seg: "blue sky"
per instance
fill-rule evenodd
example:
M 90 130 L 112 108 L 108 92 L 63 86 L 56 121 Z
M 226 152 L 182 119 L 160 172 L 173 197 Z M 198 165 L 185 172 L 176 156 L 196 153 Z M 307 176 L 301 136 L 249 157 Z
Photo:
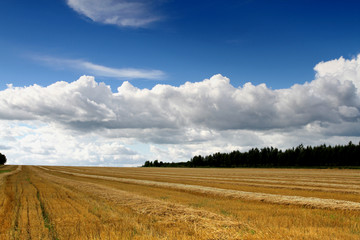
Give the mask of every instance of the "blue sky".
M 158 20 L 142 26 L 120 26 L 96 22 L 70 8 L 65 0 L 43 1 L 5 0 L 0 2 L 0 27 L 1 31 L 0 46 L 1 81 L 0 88 L 4 89 L 6 83 L 12 83 L 16 86 L 30 85 L 35 83 L 45 86 L 59 80 L 72 81 L 84 74 L 95 75 L 83 69 L 73 69 L 66 66 L 50 66 L 34 59 L 36 55 L 64 59 L 80 59 L 111 68 L 136 68 L 162 70 L 166 76 L 159 79 L 130 79 L 135 86 L 150 88 L 160 82 L 177 86 L 187 81 L 195 82 L 219 73 L 230 78 L 234 86 L 239 86 L 249 81 L 255 84 L 265 83 L 274 89 L 288 87 L 294 84 L 313 80 L 314 74 L 313 67 L 319 62 L 341 57 L 355 57 L 359 52 L 360 32 L 358 28 L 360 21 L 358 1 L 286 1 L 282 0 L 270 1 L 253 0 L 233 1 L 149 1 L 149 13 L 159 16 Z M 116 89 L 124 79 L 96 76 L 98 81 L 103 81 Z
M 360 134 L 360 66 L 360 18 L 358 1 L 257 0 L 199 1 L 155 0 L 147 1 L 101 0 L 1 0 L 0 8 L 0 124 L 3 131 L 0 137 L 0 151 L 10 156 L 10 162 L 20 164 L 107 165 L 136 166 L 147 160 L 179 161 L 189 159 L 192 155 L 273 145 L 282 148 L 298 145 L 331 144 L 345 144 L 350 140 L 358 142 Z M 60 156 L 71 151 L 66 162 Z M 59 144 L 57 139 L 62 139 L 66 144 Z

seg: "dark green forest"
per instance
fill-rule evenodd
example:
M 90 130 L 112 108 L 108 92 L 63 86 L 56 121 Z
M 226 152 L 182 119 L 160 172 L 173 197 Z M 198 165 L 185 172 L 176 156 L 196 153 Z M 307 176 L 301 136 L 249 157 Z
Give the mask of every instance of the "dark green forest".
M 6 162 L 7 161 L 6 156 L 1 153 L 0 154 L 0 165 L 4 165 Z
M 328 146 L 324 144 L 316 147 L 309 146 L 305 147 L 301 144 L 295 148 L 287 149 L 283 151 L 273 147 L 257 148 L 253 148 L 246 152 L 235 151 L 228 153 L 216 153 L 206 156 L 195 156 L 186 162 L 164 162 L 156 160 L 154 161 L 146 161 L 143 167 L 219 167 L 234 168 L 238 167 L 265 168 L 287 167 L 292 168 L 330 168 L 334 167 L 345 168 L 356 168 L 360 167 L 360 143 L 356 145 L 351 142 L 345 145 Z

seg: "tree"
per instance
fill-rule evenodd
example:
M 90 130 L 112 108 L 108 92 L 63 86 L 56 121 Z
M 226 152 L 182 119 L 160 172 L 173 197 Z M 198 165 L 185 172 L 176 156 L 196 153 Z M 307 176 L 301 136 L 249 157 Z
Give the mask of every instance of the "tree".
M 153 164 L 154 167 L 159 167 L 160 165 L 158 160 L 155 160 Z
M 0 153 L 0 165 L 4 165 L 6 162 L 7 161 L 6 156 Z
M 144 167 L 151 167 L 152 163 L 153 162 L 148 161 L 147 160 L 143 166 Z
M 196 167 L 203 166 L 204 158 L 200 155 L 196 156 L 195 156 L 190 160 L 191 164 L 192 167 Z
M 356 167 L 360 166 L 360 141 L 358 145 L 356 145 L 351 142 L 347 145 L 327 146 L 325 144 L 313 147 L 309 146 L 306 147 L 302 144 L 295 148 L 287 149 L 283 151 L 273 147 L 266 147 L 261 149 L 255 148 L 251 149 L 247 152 L 234 151 L 230 153 L 215 153 L 211 155 L 205 156 L 198 155 L 193 157 L 190 161 L 186 162 L 168 163 L 155 160 L 154 163 L 147 161 L 144 166 L 161 167 Z

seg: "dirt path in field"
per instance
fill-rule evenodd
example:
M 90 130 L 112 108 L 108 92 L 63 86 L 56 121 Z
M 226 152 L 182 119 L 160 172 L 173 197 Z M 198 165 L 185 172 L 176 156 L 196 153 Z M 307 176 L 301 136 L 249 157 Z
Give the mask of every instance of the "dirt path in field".
M 242 224 L 231 219 L 205 210 L 200 210 L 184 206 L 184 205 L 174 203 L 170 203 L 155 199 L 116 189 L 99 184 L 73 179 L 69 177 L 63 177 L 52 175 L 46 167 L 30 167 L 31 171 L 45 179 L 60 185 L 69 187 L 78 191 L 110 201 L 122 206 L 130 208 L 139 214 L 152 216 L 158 218 L 162 224 L 172 228 L 180 224 L 185 224 L 188 226 L 192 226 L 196 232 L 200 233 L 201 239 L 242 239 L 241 234 L 248 230 L 243 229 L 251 229 L 246 224 Z M 90 176 L 97 179 L 102 178 L 101 176 Z M 67 175 L 77 175 L 69 172 Z M 206 237 L 208 236 L 213 236 L 210 238 Z
M 217 196 L 242 199 L 247 200 L 266 202 L 271 203 L 289 205 L 297 205 L 306 206 L 312 208 L 330 209 L 353 210 L 360 210 L 360 202 L 356 202 L 331 199 L 324 199 L 312 197 L 291 196 L 271 194 L 265 193 L 249 192 L 225 189 L 210 187 L 191 185 L 176 183 L 169 183 L 146 180 L 142 180 L 125 178 L 120 178 L 85 174 L 66 171 L 59 171 L 41 167 L 44 170 L 53 171 L 70 175 L 98 179 L 113 181 L 150 186 L 161 187 L 203 194 L 209 194 Z

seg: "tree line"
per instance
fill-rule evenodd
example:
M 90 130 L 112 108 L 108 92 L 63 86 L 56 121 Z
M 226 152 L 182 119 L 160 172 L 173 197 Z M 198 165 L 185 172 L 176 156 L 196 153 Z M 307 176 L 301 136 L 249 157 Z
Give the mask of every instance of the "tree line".
M 4 165 L 5 164 L 7 160 L 5 155 L 1 153 L 0 154 L 0 165 Z
M 278 167 L 292 167 L 296 168 L 307 167 L 313 168 L 330 167 L 360 167 L 360 141 L 358 145 L 354 144 L 350 141 L 347 145 L 328 146 L 324 144 L 316 147 L 309 146 L 305 147 L 301 144 L 295 148 L 287 149 L 283 151 L 273 147 L 257 148 L 253 148 L 246 152 L 241 152 L 237 150 L 229 153 L 216 153 L 206 156 L 195 156 L 186 162 L 164 162 L 156 160 L 154 161 L 146 161 L 143 167 L 224 167 L 228 168 L 243 167 L 265 168 Z

